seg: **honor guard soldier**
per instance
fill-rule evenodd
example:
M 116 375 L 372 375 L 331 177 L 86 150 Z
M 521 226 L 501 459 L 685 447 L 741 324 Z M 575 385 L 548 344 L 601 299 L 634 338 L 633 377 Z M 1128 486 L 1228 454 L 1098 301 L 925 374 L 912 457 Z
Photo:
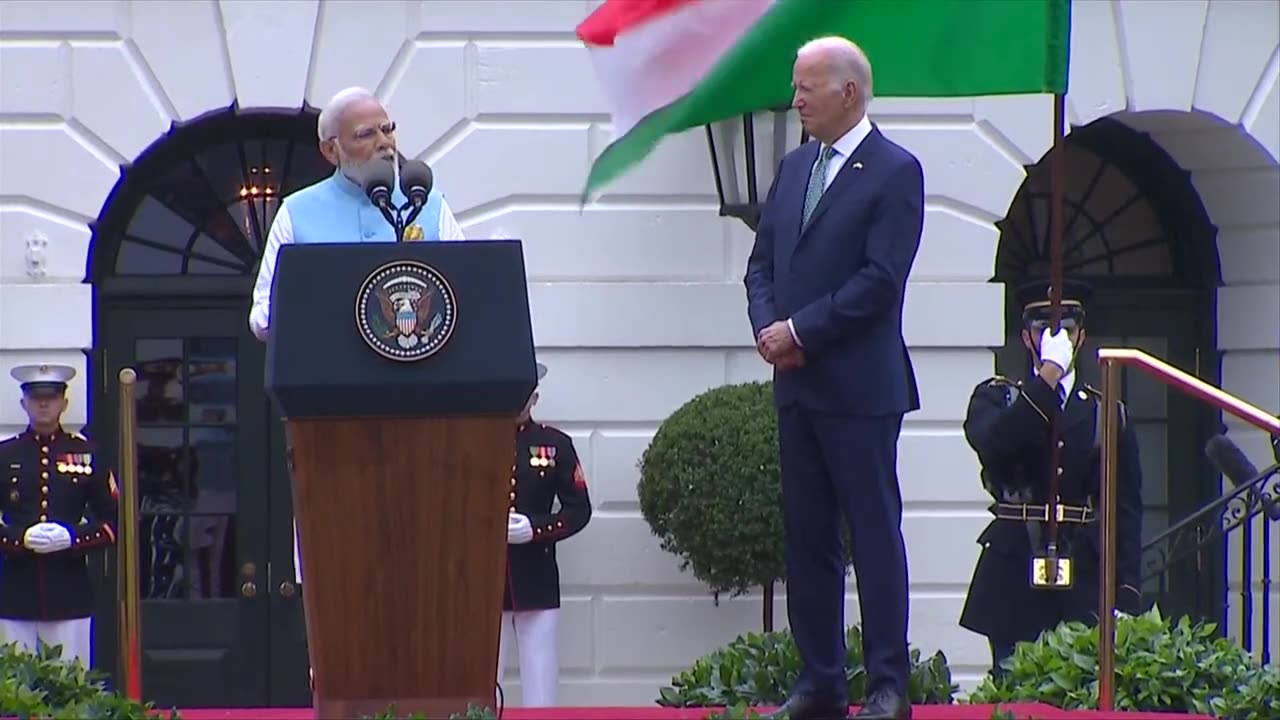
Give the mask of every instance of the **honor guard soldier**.
M 0 443 L 0 479 L 4 481 L 0 502 L 0 621 L 5 639 L 33 652 L 41 644 L 62 647 L 62 659 L 90 665 L 93 599 L 86 552 L 115 544 L 118 490 L 112 473 L 96 457 L 93 444 L 80 434 L 63 430 L 60 420 L 67 407 L 67 383 L 75 374 L 74 368 L 57 365 L 33 365 L 14 368 L 10 374 L 21 384 L 22 406 L 30 422 L 24 433 Z
M 518 653 L 524 707 L 555 707 L 558 691 L 560 582 L 555 545 L 581 531 L 589 522 L 592 512 L 585 476 L 571 438 L 559 429 L 533 421 L 530 414 L 539 397 L 536 388 L 518 419 L 515 462 L 512 469 L 508 531 L 508 557 L 498 674 L 500 684 L 507 650 L 514 636 Z M 546 367 L 540 363 L 536 366 L 539 382 L 546 375 Z M 559 511 L 552 511 L 555 499 L 559 502 Z
M 1085 305 L 1090 289 L 1082 282 L 1064 281 L 1059 331 L 1053 332 L 1049 282 L 1037 281 L 1020 288 L 1023 316 L 1022 341 L 1030 354 L 1030 375 L 1019 381 L 996 376 L 979 384 L 971 396 L 964 425 L 965 437 L 979 458 L 983 485 L 996 501 L 989 508 L 995 518 L 977 539 L 982 548 L 959 624 L 989 639 L 995 673 L 1020 641 L 1031 641 L 1065 621 L 1097 622 L 1101 525 L 1099 521 L 1102 392 L 1079 379 L 1076 360 L 1085 340 Z M 1118 417 L 1117 611 L 1132 614 L 1139 612 L 1142 503 L 1138 446 L 1122 405 Z

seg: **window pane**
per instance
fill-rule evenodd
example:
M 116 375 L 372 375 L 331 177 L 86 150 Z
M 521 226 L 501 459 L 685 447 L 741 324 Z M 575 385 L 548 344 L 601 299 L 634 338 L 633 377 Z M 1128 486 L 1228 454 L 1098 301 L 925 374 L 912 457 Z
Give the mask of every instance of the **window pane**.
M 201 428 L 190 430 L 190 440 L 193 453 L 193 471 L 197 495 L 194 508 L 186 517 L 184 548 L 188 598 L 230 598 L 235 596 L 235 520 L 238 482 L 237 457 L 234 430 L 230 428 Z
M 173 128 L 165 149 L 174 151 L 167 157 L 147 157 L 129 167 L 123 179 L 122 198 L 139 198 L 124 226 L 107 227 L 107 231 L 118 233 L 119 246 L 115 259 L 115 273 L 121 275 L 254 275 L 265 240 L 282 196 L 319 181 L 333 172 L 315 143 L 315 113 L 305 112 L 296 114 L 263 114 L 239 116 L 226 124 L 211 146 L 208 135 L 189 134 L 186 127 Z
M 232 424 L 236 422 L 237 412 L 237 341 L 233 338 L 191 338 L 188 343 L 189 410 L 188 421 L 195 424 Z
M 138 475 L 140 496 L 139 561 L 142 598 L 174 598 L 182 596 L 183 572 L 181 565 L 182 548 L 179 539 L 180 514 L 193 506 L 193 497 L 185 430 L 181 428 L 140 427 L 138 431 Z
M 184 354 L 182 339 L 144 338 L 135 342 L 135 363 L 139 381 L 136 403 L 137 421 L 143 425 L 148 424 L 183 421 L 186 416 L 185 378 L 182 371 Z

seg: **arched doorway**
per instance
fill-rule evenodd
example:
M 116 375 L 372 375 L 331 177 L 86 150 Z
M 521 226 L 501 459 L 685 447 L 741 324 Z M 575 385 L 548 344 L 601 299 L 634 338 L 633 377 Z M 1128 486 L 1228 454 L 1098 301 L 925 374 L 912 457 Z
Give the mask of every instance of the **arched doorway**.
M 1115 119 L 1104 118 L 1074 129 L 1066 140 L 1064 273 L 1089 281 L 1095 290 L 1088 317 L 1088 340 L 1080 375 L 1088 382 L 1098 384 L 1095 350 L 1102 346 L 1137 347 L 1217 384 L 1219 372 L 1216 344 L 1216 290 L 1219 283 L 1216 231 L 1186 173 L 1148 136 Z M 1217 412 L 1136 371 L 1124 370 L 1123 397 L 1141 447 L 1145 505 L 1143 540 L 1150 539 L 1220 494 L 1216 475 L 1203 456 L 1204 441 L 1219 428 Z M 1025 375 L 1026 353 L 1018 336 L 1021 312 L 1012 292 L 1023 279 L 1048 276 L 1050 165 L 1044 160 L 1030 169 L 1005 218 L 997 224 L 1001 232 L 994 280 L 1006 284 L 1008 342 L 996 358 L 1000 372 L 1016 376 Z M 1216 543 L 1158 573 L 1164 558 L 1145 556 L 1148 575 L 1143 591 L 1166 612 L 1220 620 L 1222 608 L 1222 547 Z
M 140 501 L 139 556 L 142 606 L 144 695 L 160 707 L 303 705 L 309 697 L 300 595 L 293 582 L 290 491 L 283 458 L 282 429 L 263 392 L 265 348 L 247 330 L 250 294 L 265 239 L 280 198 L 332 172 L 317 149 L 315 112 L 242 112 L 233 107 L 174 128 L 125 169 L 95 223 L 89 263 L 94 290 L 94 390 L 90 421 L 104 448 L 117 448 L 118 371 L 131 366 L 139 372 L 137 409 Z M 98 664 L 113 667 L 114 623 L 99 623 Z

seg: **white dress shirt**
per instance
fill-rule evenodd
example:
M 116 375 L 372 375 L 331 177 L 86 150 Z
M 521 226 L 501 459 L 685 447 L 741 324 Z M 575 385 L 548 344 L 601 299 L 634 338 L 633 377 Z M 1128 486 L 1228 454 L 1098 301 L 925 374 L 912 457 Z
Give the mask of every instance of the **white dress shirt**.
M 251 330 L 258 339 L 265 341 L 269 332 L 270 320 L 271 292 L 277 256 L 281 245 L 294 242 L 293 227 L 287 205 L 282 203 L 277 210 L 268 235 L 252 296 L 252 305 L 249 319 Z M 438 224 L 440 241 L 462 241 L 466 239 L 446 200 L 442 196 Z

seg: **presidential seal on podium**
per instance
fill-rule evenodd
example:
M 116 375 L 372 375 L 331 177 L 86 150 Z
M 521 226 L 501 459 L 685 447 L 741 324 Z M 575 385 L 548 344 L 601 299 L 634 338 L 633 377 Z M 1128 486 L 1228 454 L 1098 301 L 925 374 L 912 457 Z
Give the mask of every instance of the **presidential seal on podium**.
M 362 283 L 356 297 L 355 316 L 358 331 L 368 346 L 382 357 L 401 362 L 419 361 L 434 355 L 448 343 L 456 324 L 456 298 L 447 280 L 434 268 L 418 261 L 395 261 L 383 265 L 371 272 Z

